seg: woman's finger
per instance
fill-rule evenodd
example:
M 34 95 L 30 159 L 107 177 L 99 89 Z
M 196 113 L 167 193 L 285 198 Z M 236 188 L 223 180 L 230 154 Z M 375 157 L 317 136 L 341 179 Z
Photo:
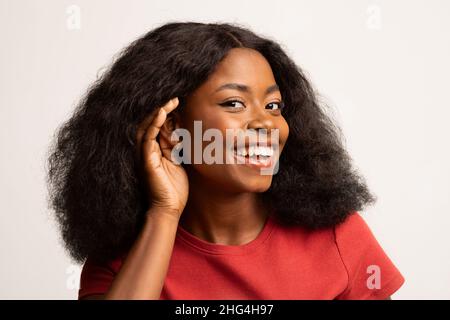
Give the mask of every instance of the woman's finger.
M 176 98 L 171 99 L 167 104 L 162 107 L 166 112 L 167 114 L 174 110 L 179 104 L 179 100 L 178 97 L 174 97 Z
M 155 140 L 159 133 L 159 132 L 167 117 L 167 113 L 171 112 L 177 107 L 179 102 L 178 98 L 175 98 L 168 101 L 163 107 L 155 109 L 154 111 L 149 114 L 139 126 L 137 132 L 136 141 L 137 139 L 137 158 L 140 159 L 143 141 Z M 160 151 L 161 150 L 155 150 Z
M 170 100 L 164 105 L 161 107 L 154 110 L 142 121 L 138 127 L 137 134 L 137 140 L 141 140 L 140 139 L 144 134 L 150 125 L 161 108 L 165 110 L 167 114 L 168 113 L 169 113 L 175 109 L 178 105 L 179 101 L 177 97 Z
M 143 137 L 143 141 L 154 140 L 155 140 L 159 133 L 162 126 L 167 118 L 167 114 L 164 108 L 160 108 L 158 112 L 151 123 L 150 124 L 145 133 Z

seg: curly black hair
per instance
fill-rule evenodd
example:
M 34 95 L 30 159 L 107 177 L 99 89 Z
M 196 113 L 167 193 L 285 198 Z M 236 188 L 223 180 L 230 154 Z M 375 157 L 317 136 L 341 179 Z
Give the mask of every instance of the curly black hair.
M 313 229 L 333 226 L 342 222 L 350 214 L 375 201 L 364 180 L 351 165 L 352 161 L 343 144 L 341 130 L 327 114 L 318 101 L 318 96 L 302 70 L 287 55 L 276 41 L 256 34 L 241 25 L 224 23 L 170 22 L 159 26 L 134 41 L 116 56 L 112 64 L 89 88 L 79 102 L 73 114 L 57 131 L 50 147 L 47 163 L 47 178 L 50 207 L 54 210 L 67 251 L 75 261 L 82 262 L 89 256 L 101 260 L 111 259 L 131 246 L 142 226 L 148 202 L 143 192 L 134 155 L 136 144 L 135 136 L 138 124 L 151 112 L 175 96 L 179 97 L 182 109 L 186 97 L 204 82 L 230 49 L 244 47 L 256 50 L 264 56 L 270 65 L 285 102 L 283 113 L 291 131 L 280 159 L 279 172 L 273 178 L 271 185 L 262 198 L 276 209 L 276 220 L 289 225 L 299 225 Z

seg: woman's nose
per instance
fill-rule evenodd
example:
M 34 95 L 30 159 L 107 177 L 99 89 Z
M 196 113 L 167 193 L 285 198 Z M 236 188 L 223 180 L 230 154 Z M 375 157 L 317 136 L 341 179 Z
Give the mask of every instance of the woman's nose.
M 251 120 L 248 123 L 248 129 L 260 130 L 261 129 L 271 130 L 276 128 L 273 117 L 267 111 L 267 110 L 256 107 L 252 110 Z

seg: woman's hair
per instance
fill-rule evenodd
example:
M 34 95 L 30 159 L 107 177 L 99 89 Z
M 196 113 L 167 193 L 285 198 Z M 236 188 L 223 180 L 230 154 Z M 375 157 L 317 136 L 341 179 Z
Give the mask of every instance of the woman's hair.
M 130 248 L 142 226 L 148 203 L 139 178 L 135 156 L 137 126 L 148 114 L 175 96 L 179 96 L 182 109 L 186 97 L 204 82 L 231 48 L 251 48 L 262 54 L 270 65 L 285 103 L 282 113 L 289 125 L 290 133 L 280 158 L 279 171 L 273 178 L 271 186 L 262 197 L 275 209 L 276 219 L 285 224 L 298 225 L 313 229 L 333 226 L 341 222 L 350 214 L 375 201 L 361 176 L 352 168 L 351 160 L 342 143 L 340 130 L 320 107 L 317 96 L 303 72 L 287 55 L 275 41 L 261 37 L 241 26 L 223 23 L 172 22 L 158 27 L 133 42 L 123 50 L 113 63 L 89 88 L 79 103 L 71 118 L 59 128 L 49 151 L 48 170 L 49 204 L 54 209 L 66 248 L 75 261 L 81 262 L 89 256 L 98 259 L 110 259 Z

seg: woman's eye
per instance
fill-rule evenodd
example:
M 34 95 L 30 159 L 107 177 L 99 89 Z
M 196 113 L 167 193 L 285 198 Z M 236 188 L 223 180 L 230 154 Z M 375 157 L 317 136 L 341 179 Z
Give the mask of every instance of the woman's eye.
M 240 101 L 236 100 L 231 100 L 220 104 L 221 106 L 235 108 L 239 108 L 240 106 L 245 107 L 244 103 Z
M 280 110 L 284 108 L 284 102 L 273 102 L 269 103 L 266 107 L 266 109 L 268 105 L 270 107 L 267 109 L 275 110 Z

